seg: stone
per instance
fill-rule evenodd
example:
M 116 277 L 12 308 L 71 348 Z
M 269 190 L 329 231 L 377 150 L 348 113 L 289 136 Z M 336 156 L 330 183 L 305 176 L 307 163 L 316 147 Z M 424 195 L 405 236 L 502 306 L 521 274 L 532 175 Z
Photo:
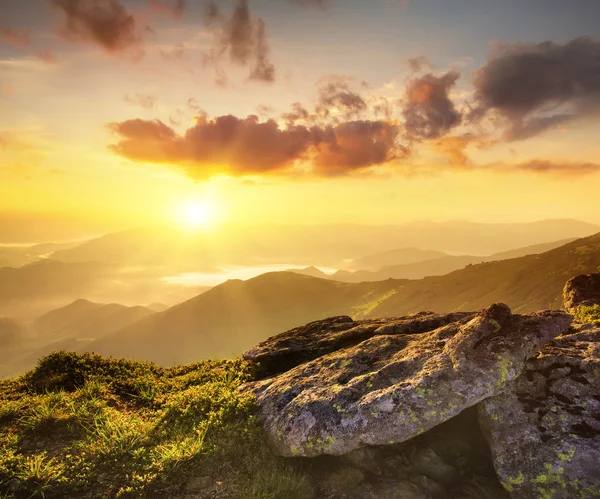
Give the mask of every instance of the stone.
M 569 280 L 565 286 L 563 293 L 564 305 L 567 310 L 574 310 L 580 306 L 587 306 L 600 305 L 600 273 L 595 274 L 579 275 Z
M 524 373 L 497 395 L 484 401 L 479 407 L 480 424 L 489 441 L 496 471 L 505 488 L 514 499 L 535 497 L 556 499 L 600 497 L 600 328 L 584 327 L 574 333 L 564 335 L 547 344 L 538 354 L 528 361 Z
M 300 327 L 295 328 L 270 338 L 243 354 L 244 359 L 261 363 L 267 375 L 278 374 L 304 363 L 340 349 L 353 346 L 375 336 L 387 335 L 416 334 L 430 331 L 465 318 L 473 318 L 474 313 L 463 312 L 439 315 L 432 312 L 422 312 L 416 314 L 394 319 L 382 319 L 355 321 L 346 316 L 335 317 L 320 321 L 316 321 Z
M 342 455 L 365 446 L 401 443 L 423 433 L 487 398 L 500 392 L 506 384 L 520 374 L 525 362 L 546 343 L 567 330 L 573 320 L 571 316 L 561 311 L 547 311 L 529 315 L 513 315 L 507 305 L 495 304 L 471 318 L 465 317 L 428 332 L 413 334 L 378 334 L 355 345 L 340 348 L 271 378 L 243 385 L 240 391 L 252 393 L 257 397 L 267 437 L 274 451 L 279 455 L 312 457 L 324 454 Z M 395 319 L 384 319 L 377 329 L 396 324 Z M 393 327 L 383 330 L 394 332 Z

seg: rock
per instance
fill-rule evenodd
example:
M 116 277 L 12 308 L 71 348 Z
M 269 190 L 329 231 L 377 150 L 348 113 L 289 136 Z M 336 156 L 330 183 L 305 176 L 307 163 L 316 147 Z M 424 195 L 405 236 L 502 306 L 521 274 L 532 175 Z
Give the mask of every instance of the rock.
M 573 310 L 580 306 L 587 306 L 600 305 L 600 273 L 595 274 L 579 275 L 569 280 L 565 286 L 563 291 L 564 305 L 567 310 Z
M 268 375 L 277 374 L 291 369 L 296 366 L 337 350 L 355 345 L 375 336 L 384 335 L 416 334 L 431 331 L 445 325 L 467 318 L 471 318 L 476 314 L 463 312 L 442 315 L 438 315 L 431 312 L 422 312 L 414 315 L 393 319 L 381 319 L 358 321 L 353 321 L 350 317 L 342 316 L 314 322 L 288 331 L 273 337 L 261 343 L 243 355 L 245 359 L 261 363 Z
M 317 456 L 322 454 L 341 455 L 368 445 L 385 445 L 406 441 L 457 415 L 463 410 L 501 391 L 507 382 L 519 376 L 526 359 L 539 350 L 541 346 L 566 330 L 573 318 L 564 312 L 542 312 L 526 316 L 513 315 L 505 304 L 491 306 L 471 319 L 467 317 L 430 331 L 417 334 L 379 334 L 358 344 L 329 353 L 272 378 L 244 385 L 240 390 L 257 395 L 267 436 L 274 451 L 283 456 Z M 396 319 L 385 319 L 377 329 L 396 324 Z M 394 328 L 382 329 L 394 333 Z
M 558 499 L 600 497 L 600 328 L 584 328 L 580 332 L 562 336 L 544 346 L 541 352 L 527 362 L 525 371 L 500 394 L 483 402 L 479 409 L 480 424 L 489 439 L 496 472 L 513 499 L 534 497 Z

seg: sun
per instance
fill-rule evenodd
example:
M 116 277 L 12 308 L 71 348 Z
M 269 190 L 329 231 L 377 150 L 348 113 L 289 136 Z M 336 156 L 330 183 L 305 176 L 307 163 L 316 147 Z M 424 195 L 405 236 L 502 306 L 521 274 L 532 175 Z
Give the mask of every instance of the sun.
M 178 223 L 185 228 L 192 230 L 212 227 L 218 218 L 218 210 L 216 204 L 205 199 L 201 200 L 188 200 L 179 204 L 176 210 L 175 216 Z

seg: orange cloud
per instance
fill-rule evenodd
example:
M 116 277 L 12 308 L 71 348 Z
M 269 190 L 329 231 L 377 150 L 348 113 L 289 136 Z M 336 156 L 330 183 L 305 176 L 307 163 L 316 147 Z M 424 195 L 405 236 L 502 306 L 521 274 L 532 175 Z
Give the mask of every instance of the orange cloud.
M 119 142 L 111 147 L 114 152 L 133 161 L 169 164 L 183 168 L 191 178 L 206 178 L 222 173 L 234 176 L 281 173 L 292 168 L 297 161 L 309 161 L 312 165 L 312 175 L 329 176 L 344 175 L 370 167 L 387 163 L 406 154 L 406 150 L 396 143 L 400 128 L 395 123 L 380 121 L 362 121 L 346 122 L 339 125 L 318 127 L 290 126 L 282 128 L 273 120 L 260 122 L 258 117 L 251 115 L 244 119 L 229 115 L 210 119 L 205 116 L 199 116 L 195 124 L 181 136 L 161 121 L 149 121 L 137 119 L 108 125 L 111 130 L 121 137 Z

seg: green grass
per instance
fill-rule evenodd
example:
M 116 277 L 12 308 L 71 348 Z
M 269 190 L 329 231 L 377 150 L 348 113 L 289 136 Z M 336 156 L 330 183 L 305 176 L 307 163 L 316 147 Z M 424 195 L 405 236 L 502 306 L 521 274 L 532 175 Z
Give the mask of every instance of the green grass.
M 582 324 L 587 324 L 600 325 L 600 305 L 594 305 L 592 306 L 579 306 L 576 310 L 574 316 L 574 322 Z
M 209 361 L 189 366 L 164 369 L 150 363 L 108 359 L 89 354 L 79 355 L 60 352 L 42 359 L 36 369 L 17 379 L 0 382 L 0 498 L 165 498 L 184 497 L 186 488 L 195 478 L 203 480 L 194 498 L 209 497 L 212 487 L 226 492 L 225 496 L 253 499 L 308 499 L 313 492 L 306 475 L 292 463 L 274 456 L 266 449 L 254 398 L 238 395 L 237 389 L 242 383 L 254 379 L 257 367 L 244 361 Z

